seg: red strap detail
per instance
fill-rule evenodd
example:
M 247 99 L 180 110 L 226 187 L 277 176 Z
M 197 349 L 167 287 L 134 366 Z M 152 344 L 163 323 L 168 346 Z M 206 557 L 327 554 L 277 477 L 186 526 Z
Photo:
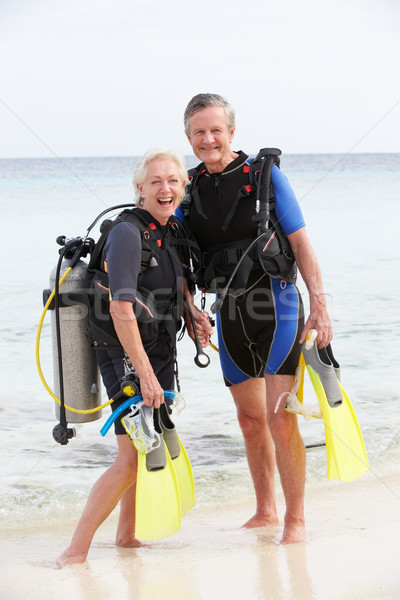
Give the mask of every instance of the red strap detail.
M 157 226 L 153 223 L 149 223 L 150 228 L 154 231 L 155 230 L 157 229 Z
M 201 175 L 205 173 L 206 173 L 206 169 L 203 169 L 200 173 L 199 175 Z
M 253 190 L 252 189 L 251 185 L 247 184 L 249 185 L 244 186 L 246 191 L 249 193 Z
M 246 165 L 243 168 L 243 173 L 249 173 L 250 169 L 250 166 Z
M 263 252 L 265 252 L 268 248 L 271 243 L 275 237 L 276 235 L 276 230 L 272 235 L 269 240 L 264 247 L 262 251 Z
M 161 247 L 162 247 L 162 240 L 158 239 L 160 240 L 157 240 L 158 246 Z

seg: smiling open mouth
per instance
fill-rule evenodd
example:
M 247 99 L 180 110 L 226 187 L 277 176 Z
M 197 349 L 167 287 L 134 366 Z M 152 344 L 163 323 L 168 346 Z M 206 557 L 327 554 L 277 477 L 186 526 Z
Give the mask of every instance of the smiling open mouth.
M 169 199 L 158 199 L 158 203 L 163 206 L 169 206 L 171 205 L 173 201 L 172 198 L 167 198 Z

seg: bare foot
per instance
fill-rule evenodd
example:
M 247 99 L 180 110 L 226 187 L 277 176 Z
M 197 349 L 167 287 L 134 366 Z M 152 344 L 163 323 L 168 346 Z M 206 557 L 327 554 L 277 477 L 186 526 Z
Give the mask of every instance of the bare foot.
M 68 548 L 57 558 L 56 563 L 60 569 L 69 565 L 77 564 L 81 564 L 85 562 L 87 557 L 87 553 L 79 553 L 77 554 L 69 553 Z
M 249 519 L 246 523 L 242 525 L 242 528 L 255 528 L 260 527 L 278 525 L 280 521 L 276 515 L 272 516 L 264 516 L 256 514 Z
M 293 523 L 285 525 L 283 534 L 281 544 L 286 544 L 299 543 L 305 541 L 306 537 L 305 525 L 303 521 L 298 523 Z
M 116 544 L 118 547 L 129 548 L 134 548 L 145 547 L 149 544 L 145 544 L 133 537 L 134 538 L 121 539 L 123 538 L 117 539 L 116 540 Z

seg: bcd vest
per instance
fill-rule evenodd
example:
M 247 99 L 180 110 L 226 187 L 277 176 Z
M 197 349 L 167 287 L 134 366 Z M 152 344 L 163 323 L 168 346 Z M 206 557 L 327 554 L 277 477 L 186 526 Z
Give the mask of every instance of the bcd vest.
M 161 245 L 165 247 L 171 258 L 176 276 L 187 266 L 181 263 L 178 252 L 182 258 L 187 254 L 188 246 L 187 238 L 180 223 L 173 216 L 168 219 L 168 234 L 160 240 L 155 234 L 157 227 L 143 212 L 137 209 L 123 211 L 115 220 L 106 220 L 101 227 L 102 233 L 92 253 L 87 272 L 87 286 L 91 300 L 89 311 L 89 327 L 88 336 L 90 341 L 96 349 L 122 348 L 115 330 L 109 310 L 110 293 L 108 275 L 101 267 L 102 254 L 107 238 L 111 231 L 118 223 L 125 222 L 133 223 L 138 229 L 140 233 L 142 246 L 141 255 L 141 271 L 139 275 L 135 302 L 133 308 L 137 320 L 142 342 L 147 351 L 156 341 L 160 327 L 164 328 L 170 335 L 173 345 L 175 345 L 176 332 L 179 328 L 183 312 L 182 296 L 176 290 L 169 299 L 157 299 L 153 293 L 141 285 L 142 275 L 146 270 L 157 266 L 157 259 Z
M 251 219 L 257 224 L 257 236 L 261 237 L 247 253 L 247 250 L 255 239 L 245 239 L 209 247 L 202 246 L 201 251 L 196 253 L 196 265 L 197 285 L 209 292 L 219 292 L 218 280 L 228 277 L 238 263 L 241 263 L 233 282 L 234 289 L 245 289 L 251 271 L 261 266 L 262 270 L 272 277 L 280 279 L 286 282 L 295 283 L 297 275 L 297 270 L 293 254 L 289 242 L 283 232 L 275 212 L 275 200 L 271 178 L 271 170 L 275 163 L 279 168 L 281 151 L 273 148 L 261 149 L 254 159 L 248 159 L 242 168 L 247 181 L 237 192 L 230 209 L 222 225 L 222 231 L 228 231 L 229 225 L 235 216 L 239 203 L 244 201 L 253 203 Z M 203 162 L 198 167 L 189 171 L 190 182 L 181 205 L 184 215 L 184 224 L 190 237 L 194 239 L 190 217 L 192 209 L 203 215 L 198 187 L 199 178 L 207 172 Z

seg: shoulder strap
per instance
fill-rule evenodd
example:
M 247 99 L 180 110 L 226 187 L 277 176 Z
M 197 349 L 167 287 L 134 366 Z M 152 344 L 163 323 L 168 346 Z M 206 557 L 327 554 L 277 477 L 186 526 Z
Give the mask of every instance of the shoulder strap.
M 272 148 L 266 148 L 260 150 L 256 157 L 247 160 L 243 171 L 249 173 L 250 184 L 246 185 L 239 189 L 234 199 L 230 210 L 226 217 L 221 230 L 226 231 L 236 211 L 239 201 L 252 193 L 256 193 L 256 213 L 253 218 L 257 223 L 262 221 L 267 224 L 269 219 L 269 211 L 270 195 L 273 199 L 271 188 L 271 171 L 273 164 L 279 165 L 280 161 L 279 156 L 282 152 L 278 149 Z M 265 204 L 263 214 L 259 216 L 257 208 L 261 206 L 261 201 L 258 205 L 257 200 L 261 196 Z
M 270 215 L 270 203 L 271 175 L 272 167 L 276 164 L 279 168 L 281 151 L 276 148 L 262 148 L 251 163 L 249 174 L 251 188 L 256 191 L 256 213 L 253 218 L 258 225 L 258 234 L 262 233 L 267 231 Z
M 158 241 L 154 234 L 151 224 L 139 210 L 135 209 L 125 210 L 121 213 L 113 220 L 106 221 L 101 227 L 101 235 L 92 252 L 88 267 L 90 269 L 98 269 L 102 251 L 109 235 L 112 229 L 119 223 L 127 221 L 136 225 L 140 231 L 142 244 L 141 272 L 145 271 L 149 265 L 151 258 L 158 254 Z
M 186 192 L 184 197 L 181 203 L 181 207 L 184 215 L 184 217 L 188 217 L 190 212 L 190 207 L 192 200 L 196 203 L 196 207 L 199 213 L 203 216 L 205 216 L 201 208 L 198 191 L 197 189 L 198 185 L 198 180 L 200 176 L 206 172 L 206 168 L 204 163 L 200 163 L 198 166 L 188 171 L 189 182 L 186 188 Z
M 184 274 L 188 282 L 190 289 L 194 292 L 194 285 L 196 280 L 194 263 L 198 264 L 200 255 L 200 251 L 199 246 L 193 237 L 189 235 L 184 224 L 183 224 L 172 214 L 168 222 L 171 235 L 169 239 L 169 242 L 172 247 L 175 247 L 176 253 L 184 270 Z

